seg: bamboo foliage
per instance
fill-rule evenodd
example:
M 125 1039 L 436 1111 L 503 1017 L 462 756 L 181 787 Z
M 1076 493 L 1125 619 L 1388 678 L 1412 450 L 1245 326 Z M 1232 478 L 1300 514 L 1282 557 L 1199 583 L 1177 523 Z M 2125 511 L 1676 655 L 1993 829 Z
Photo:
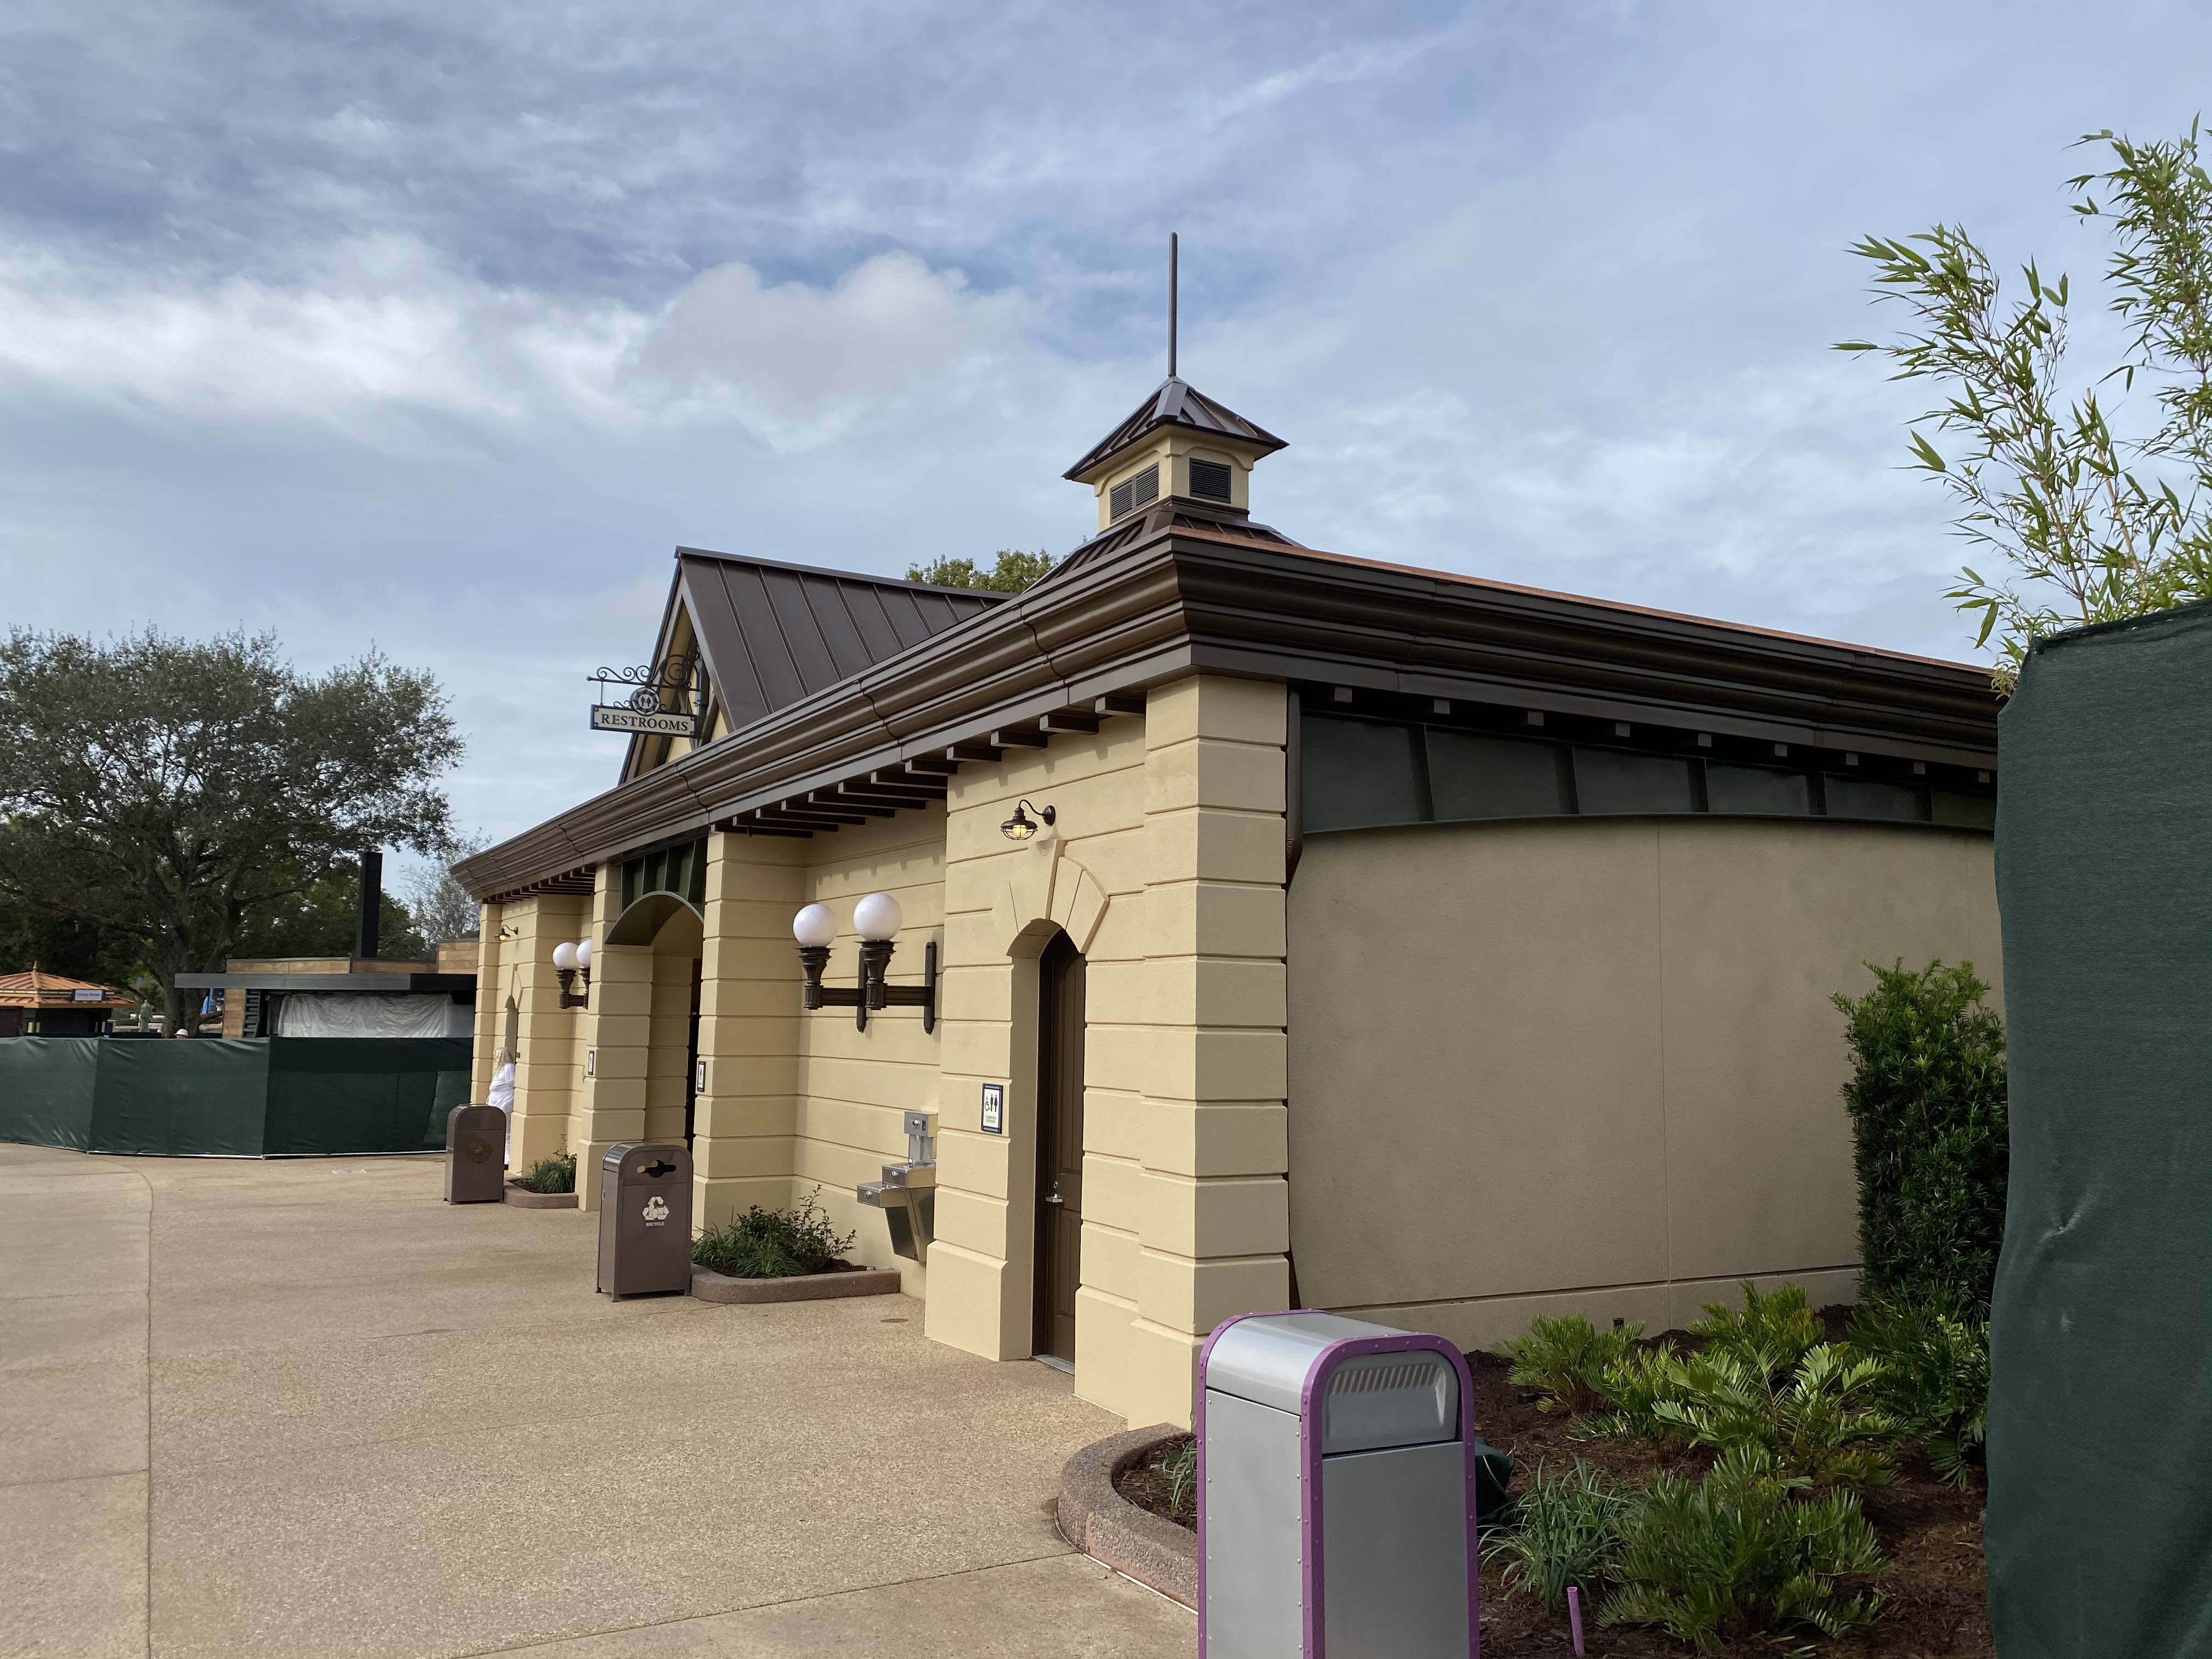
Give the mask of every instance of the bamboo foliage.
M 2112 167 L 2070 179 L 2078 215 L 2106 222 L 2115 240 L 2106 270 L 2109 307 L 2130 330 L 2127 355 L 2069 396 L 2064 377 L 2071 286 L 2064 275 L 2048 279 L 2033 261 L 2023 267 L 2024 297 L 2008 301 L 1992 262 L 1960 224 L 1942 225 L 1904 239 L 1867 236 L 1850 250 L 1875 265 L 1874 294 L 1906 306 L 1914 328 L 1889 342 L 1844 341 L 1836 349 L 1887 356 L 1899 380 L 1930 380 L 1944 389 L 1943 400 L 1910 423 L 1911 465 L 1944 484 L 1959 508 L 1954 525 L 1969 544 L 2001 561 L 1988 577 L 1969 564 L 1947 597 L 1981 619 L 1977 647 L 1996 641 L 1996 686 L 2008 694 L 2036 638 L 2070 627 L 2123 620 L 2212 596 L 2212 177 L 2198 161 L 2198 128 L 2177 139 L 2140 143 L 2100 131 L 2080 142 L 2108 146 Z M 2159 408 L 2156 425 L 2131 438 L 2114 424 L 2140 377 Z

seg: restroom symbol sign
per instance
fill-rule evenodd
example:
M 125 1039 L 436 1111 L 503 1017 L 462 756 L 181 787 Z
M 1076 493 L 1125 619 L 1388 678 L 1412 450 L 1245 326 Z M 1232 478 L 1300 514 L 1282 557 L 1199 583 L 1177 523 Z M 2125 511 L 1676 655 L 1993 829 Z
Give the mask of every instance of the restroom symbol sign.
M 642 1209 L 642 1215 L 647 1225 L 659 1225 L 665 1222 L 670 1213 L 669 1207 L 665 1199 L 658 1194 L 647 1199 Z

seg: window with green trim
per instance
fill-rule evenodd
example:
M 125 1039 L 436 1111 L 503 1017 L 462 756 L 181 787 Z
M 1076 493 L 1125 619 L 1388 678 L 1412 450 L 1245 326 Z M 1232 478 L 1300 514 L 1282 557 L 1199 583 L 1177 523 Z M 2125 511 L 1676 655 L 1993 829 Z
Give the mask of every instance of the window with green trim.
M 1574 816 L 1695 814 L 1917 823 L 1984 830 L 1995 828 L 1995 793 L 1805 768 L 1761 765 L 1594 744 L 1348 715 L 1308 714 L 1302 720 L 1304 829 L 1308 833 L 1423 823 Z

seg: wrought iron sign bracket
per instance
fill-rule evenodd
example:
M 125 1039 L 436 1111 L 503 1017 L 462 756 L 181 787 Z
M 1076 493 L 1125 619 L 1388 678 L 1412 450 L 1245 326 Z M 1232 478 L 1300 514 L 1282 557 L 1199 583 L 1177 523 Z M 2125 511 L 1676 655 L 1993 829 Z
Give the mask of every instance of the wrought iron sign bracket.
M 708 713 L 707 690 L 699 653 L 672 654 L 657 664 L 616 667 L 602 666 L 588 679 L 600 689 L 592 714 L 592 728 L 649 735 L 687 736 L 696 742 L 705 741 Z

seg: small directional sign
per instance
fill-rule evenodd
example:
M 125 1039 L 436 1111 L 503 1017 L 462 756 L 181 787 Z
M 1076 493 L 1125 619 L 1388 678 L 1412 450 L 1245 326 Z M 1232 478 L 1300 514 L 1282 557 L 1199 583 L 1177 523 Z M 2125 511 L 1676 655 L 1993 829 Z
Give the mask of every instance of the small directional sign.
M 618 705 L 603 704 L 592 706 L 590 723 L 593 730 L 641 733 L 692 736 L 696 728 L 695 716 L 684 713 L 645 712 Z

